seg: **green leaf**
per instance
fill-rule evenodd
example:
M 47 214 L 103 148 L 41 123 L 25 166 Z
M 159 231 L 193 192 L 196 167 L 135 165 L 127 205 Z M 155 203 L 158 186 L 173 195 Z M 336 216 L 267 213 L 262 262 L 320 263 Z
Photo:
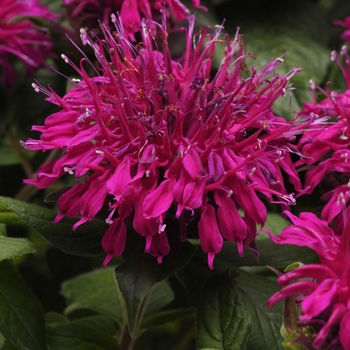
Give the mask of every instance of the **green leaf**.
M 285 27 L 273 28 L 275 29 L 267 28 L 254 27 L 245 32 L 245 39 L 247 43 L 247 50 L 253 52 L 257 59 L 253 62 L 249 62 L 249 65 L 259 66 L 263 67 L 272 60 L 286 53 L 289 53 L 283 57 L 284 62 L 276 71 L 282 75 L 287 73 L 293 67 L 303 68 L 290 81 L 296 89 L 284 97 L 277 100 L 274 105 L 274 109 L 277 114 L 288 119 L 296 118 L 295 111 L 301 110 L 303 103 L 311 100 L 309 79 L 320 82 L 324 79 L 330 62 L 329 57 L 330 53 L 327 47 L 305 36 L 300 35 L 293 29 Z
M 20 349 L 41 350 L 46 350 L 45 337 L 45 330 L 44 315 L 42 306 L 35 296 L 23 280 L 14 266 L 10 261 L 3 261 L 0 264 L 0 329 L 5 338 Z
M 203 288 L 196 314 L 196 329 L 197 349 L 202 350 L 206 349 L 231 350 L 240 350 L 245 348 L 248 336 L 251 331 L 252 326 L 249 314 L 245 311 L 242 305 L 240 293 L 238 292 L 234 281 L 237 275 L 232 269 L 223 273 L 217 273 L 208 279 Z
M 165 306 L 174 300 L 175 296 L 173 291 L 169 284 L 169 281 L 166 279 L 157 283 L 153 286 L 151 295 L 147 307 L 145 314 L 151 314 L 156 312 L 160 310 Z
M 69 319 L 66 316 L 56 312 L 47 312 L 45 315 L 45 321 L 46 327 L 54 327 L 63 324 L 69 323 Z
M 116 268 L 116 272 L 119 286 L 125 301 L 127 312 L 129 331 L 132 336 L 135 332 L 139 313 L 144 299 L 153 285 L 161 281 L 178 271 L 189 262 L 196 250 L 194 246 L 185 241 L 181 246 L 176 255 L 171 250 L 170 254 L 164 257 L 162 264 L 157 265 L 157 259 L 149 254 L 145 254 L 143 248 L 137 251 L 124 262 Z
M 289 221 L 287 220 L 279 214 L 272 213 L 268 213 L 266 222 L 265 223 L 264 228 L 267 229 L 273 234 L 277 236 L 281 233 L 281 231 L 289 225 Z M 261 235 L 261 234 L 257 236 L 257 239 L 264 238 L 266 238 L 266 235 Z
M 80 318 L 73 320 L 72 323 L 81 325 L 85 326 L 101 331 L 109 333 L 110 335 L 114 335 L 116 332 L 116 328 L 114 322 L 109 318 L 102 315 L 94 315 L 96 316 L 92 316 Z
M 271 309 L 267 307 L 266 303 L 269 297 L 279 290 L 279 288 L 276 283 L 266 278 L 256 275 L 240 271 L 240 275 L 235 279 L 235 285 L 241 296 L 241 301 L 244 308 L 250 315 L 253 327 L 247 342 L 247 350 L 265 349 L 274 350 L 283 349 L 282 344 L 283 339 L 280 333 L 280 329 L 283 317 L 282 312 L 282 304 L 280 303 Z
M 76 231 L 72 231 L 72 227 L 77 220 L 64 218 L 57 224 L 51 224 L 57 214 L 49 209 L 32 204 L 16 200 L 6 197 L 0 197 L 0 201 L 7 206 L 7 208 L 14 212 L 29 226 L 40 234 L 55 247 L 67 253 L 83 256 L 95 256 L 102 255 L 103 251 L 100 244 L 101 238 L 106 230 L 106 225 L 100 222 L 95 221 L 86 223 L 78 227 Z
M 47 341 L 49 349 L 56 350 L 118 350 L 119 346 L 117 340 L 112 336 L 106 332 L 98 330 L 94 328 L 79 324 L 69 323 L 70 324 L 61 325 L 47 330 Z
M 114 267 L 107 267 L 109 268 L 95 270 L 95 271 L 80 275 L 63 283 L 61 292 L 64 296 L 68 305 L 65 311 L 66 314 L 70 314 L 74 311 L 81 309 L 89 309 L 111 318 L 119 324 L 121 325 L 125 323 L 125 312 L 123 306 L 122 297 L 115 275 Z
M 194 313 L 194 309 L 177 309 L 175 310 L 167 310 L 147 315 L 143 318 L 141 323 L 140 328 L 146 328 L 165 325 L 167 323 L 181 318 L 186 317 Z
M 183 268 L 176 273 L 176 276 L 182 284 L 186 291 L 188 299 L 189 305 L 195 308 L 197 307 L 199 300 L 198 296 L 200 295 L 203 286 L 205 282 L 214 272 L 210 271 L 207 265 L 207 255 L 203 252 L 198 250 L 193 259 L 196 261 L 192 261 Z M 199 254 L 202 258 L 202 264 L 198 264 L 196 259 Z
M 225 270 L 224 269 L 234 266 L 238 267 L 247 266 L 266 266 L 268 265 L 278 269 L 283 269 L 287 266 L 296 261 L 301 261 L 306 264 L 317 261 L 317 255 L 310 249 L 306 247 L 300 247 L 289 245 L 279 245 L 271 241 L 269 237 L 264 238 L 256 241 L 259 253 L 258 257 L 250 250 L 246 248 L 244 250 L 244 256 L 240 257 L 238 253 L 236 244 L 231 242 L 225 242 L 221 252 L 216 256 L 214 264 L 215 264 L 215 269 Z
M 25 238 L 14 238 L 2 236 L 0 236 L 0 261 L 7 259 L 11 259 L 17 256 L 18 256 L 35 252 L 35 248 L 34 244 L 27 239 Z

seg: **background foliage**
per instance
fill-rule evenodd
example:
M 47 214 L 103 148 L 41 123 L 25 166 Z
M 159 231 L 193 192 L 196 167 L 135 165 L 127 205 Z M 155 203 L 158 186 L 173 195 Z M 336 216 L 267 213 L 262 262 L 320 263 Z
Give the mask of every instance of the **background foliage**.
M 102 269 L 103 253 L 99 242 L 107 226 L 102 222 L 85 223 L 72 233 L 73 219 L 65 219 L 56 225 L 50 224 L 57 212 L 54 203 L 43 203 L 47 194 L 68 183 L 58 183 L 42 191 L 22 183 L 23 178 L 32 178 L 39 166 L 52 155 L 25 151 L 18 142 L 32 136 L 31 125 L 42 124 L 46 116 L 55 111 L 55 107 L 44 101 L 43 95 L 35 93 L 31 87 L 32 78 L 20 73 L 18 82 L 10 89 L 0 89 L 0 240 L 0 350 L 27 349 L 31 350 L 54 349 L 127 349 L 132 342 L 129 333 L 133 336 L 133 349 L 152 350 L 177 349 L 283 349 L 280 331 L 282 320 L 282 304 L 268 310 L 266 300 L 278 289 L 274 275 L 265 265 L 282 270 L 294 261 L 311 262 L 316 258 L 308 249 L 275 245 L 262 232 L 257 242 L 261 258 L 246 249 L 244 259 L 238 256 L 235 244 L 226 242 L 222 251 L 216 258 L 214 272 L 208 269 L 206 256 L 199 248 L 199 242 L 192 240 L 183 245 L 177 254 L 165 257 L 161 266 L 141 248 L 135 251 L 134 246 L 143 247 L 140 236 L 129 232 L 124 258 L 114 259 L 107 269 Z M 214 26 L 224 22 L 225 30 L 233 36 L 238 26 L 244 35 L 247 50 L 255 54 L 250 64 L 262 65 L 286 52 L 282 69 L 286 71 L 295 66 L 304 69 L 295 77 L 292 97 L 275 106 L 277 113 L 290 120 L 309 98 L 309 79 L 321 84 L 331 80 L 333 89 L 344 87 L 338 70 L 329 62 L 330 50 L 340 48 L 339 36 L 343 29 L 332 24 L 335 19 L 342 19 L 350 14 L 350 2 L 346 0 L 208 0 L 203 2 L 209 12 L 197 11 L 197 19 L 200 24 Z M 55 43 L 56 58 L 49 62 L 61 75 L 52 70 L 42 70 L 34 76 L 44 86 L 51 85 L 60 95 L 68 89 L 65 75 L 70 76 L 74 73 L 58 58 L 63 51 L 77 62 L 81 55 L 67 39 L 62 29 L 45 22 Z M 278 207 L 271 207 L 267 227 L 276 235 L 288 224 L 280 215 Z M 318 202 L 309 196 L 299 200 L 294 211 L 317 210 Z M 57 12 L 62 12 L 60 0 L 43 1 Z M 69 28 L 63 17 L 62 24 Z

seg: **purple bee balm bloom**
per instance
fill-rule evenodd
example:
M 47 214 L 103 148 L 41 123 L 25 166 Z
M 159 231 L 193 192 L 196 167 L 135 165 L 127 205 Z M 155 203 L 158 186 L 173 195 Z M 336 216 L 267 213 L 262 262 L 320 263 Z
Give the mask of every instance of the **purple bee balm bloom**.
M 335 25 L 339 25 L 347 29 L 345 31 L 341 36 L 341 39 L 349 43 L 350 43 L 350 15 L 343 20 L 344 21 L 340 20 L 335 20 L 334 23 Z
M 44 61 L 51 51 L 52 44 L 45 28 L 41 28 L 30 19 L 25 17 L 36 17 L 45 19 L 54 20 L 57 16 L 50 12 L 49 8 L 40 4 L 39 0 L 2 0 L 0 7 L 0 63 L 5 84 L 9 85 L 14 83 L 17 76 L 11 62 L 11 56 L 15 56 L 24 64 L 28 71 L 33 72 L 43 65 Z
M 350 323 L 350 272 L 349 233 L 350 225 L 348 221 L 341 236 L 336 236 L 332 228 L 328 224 L 311 213 L 301 213 L 299 218 L 286 211 L 293 224 L 282 231 L 278 238 L 269 233 L 272 240 L 278 244 L 287 244 L 301 246 L 306 246 L 315 251 L 319 255 L 320 264 L 303 265 L 278 277 L 278 284 L 284 287 L 267 301 L 270 307 L 279 301 L 290 296 L 298 294 L 297 301 L 301 303 L 302 314 L 299 318 L 299 326 L 312 326 L 316 332 L 313 342 L 314 348 L 340 349 L 340 343 L 343 349 L 350 349 L 350 339 L 349 335 Z
M 336 52 L 332 52 L 331 59 L 337 62 L 343 72 L 348 88 L 344 93 L 338 93 L 329 89 L 323 89 L 312 82 L 312 87 L 323 93 L 326 97 L 322 102 L 318 103 L 316 95 L 313 103 L 305 103 L 303 110 L 299 113 L 302 117 L 310 115 L 315 117 L 314 123 L 310 125 L 308 132 L 303 135 L 300 141 L 300 148 L 304 157 L 295 165 L 307 165 L 308 170 L 305 179 L 305 189 L 301 192 L 310 194 L 321 181 L 326 178 L 331 181 L 331 185 L 335 189 L 325 195 L 327 203 L 322 213 L 322 218 L 330 222 L 345 210 L 349 201 L 349 176 L 350 172 L 349 161 L 350 115 L 350 59 L 344 46 L 339 57 Z M 345 65 L 340 58 L 341 56 L 345 56 Z M 322 161 L 320 161 L 326 157 L 329 157 Z
M 245 61 L 248 56 L 243 53 L 242 37 L 237 34 L 231 44 L 229 36 L 219 40 L 221 30 L 209 35 L 209 28 L 203 29 L 197 37 L 193 35 L 193 17 L 187 30 L 186 56 L 179 62 L 172 61 L 168 47 L 165 24 L 162 28 L 162 51 L 154 51 L 154 40 L 145 21 L 142 27 L 142 43 L 135 47 L 130 44 L 120 22 L 113 16 L 118 31 L 112 34 L 102 25 L 105 39 L 93 43 L 85 30 L 81 30 L 82 40 L 93 48 L 100 65 L 90 78 L 85 69 L 86 59 L 77 67 L 63 54 L 64 60 L 75 67 L 81 78 L 70 80 L 75 86 L 63 97 L 34 83 L 35 90 L 47 93 L 49 101 L 61 107 L 60 111 L 47 117 L 44 126 L 34 126 L 33 130 L 41 132 L 40 140 L 31 139 L 22 143 L 27 150 L 45 150 L 60 149 L 64 152 L 61 158 L 41 167 L 36 180 L 25 180 L 39 188 L 45 188 L 67 173 L 75 177 L 77 183 L 57 200 L 60 211 L 55 222 L 64 216 L 73 217 L 80 214 L 81 218 L 74 227 L 94 218 L 106 206 L 111 211 L 105 221 L 111 225 L 102 240 L 102 245 L 107 254 L 105 265 L 114 256 L 120 255 L 124 251 L 127 224 L 132 223 L 134 230 L 145 238 L 145 251 L 158 257 L 158 263 L 170 250 L 166 227 L 174 220 L 179 220 L 179 239 L 186 240 L 186 225 L 197 223 L 199 238 L 204 251 L 208 254 L 209 267 L 213 268 L 213 258 L 221 249 L 224 239 L 237 242 L 239 253 L 243 255 L 243 244 L 253 249 L 258 225 L 264 225 L 266 218 L 266 208 L 263 200 L 286 204 L 294 204 L 293 195 L 287 193 L 283 181 L 282 171 L 286 172 L 296 188 L 300 188 L 300 183 L 290 158 L 290 152 L 295 151 L 292 141 L 305 128 L 299 119 L 288 122 L 272 113 L 272 103 L 285 94 L 287 81 L 297 72 L 295 68 L 285 76 L 278 76 L 273 70 L 283 62 L 279 57 L 260 70 L 255 68 L 247 75 Z M 216 74 L 211 78 L 213 55 L 217 45 L 226 44 L 224 58 Z M 240 77 L 243 70 L 246 77 Z M 244 217 L 237 210 L 242 209 Z
M 164 4 L 170 9 L 177 21 L 181 21 L 185 19 L 190 11 L 178 0 L 64 0 L 63 5 L 67 10 L 73 26 L 78 29 L 82 27 L 92 29 L 98 27 L 98 21 L 106 25 L 109 24 L 111 14 L 120 14 L 120 18 L 124 28 L 130 39 L 134 40 L 134 34 L 140 31 L 141 27 L 141 18 L 152 19 L 155 13 L 159 13 L 164 9 Z M 192 0 L 192 5 L 196 7 L 206 9 L 200 5 L 200 0 Z

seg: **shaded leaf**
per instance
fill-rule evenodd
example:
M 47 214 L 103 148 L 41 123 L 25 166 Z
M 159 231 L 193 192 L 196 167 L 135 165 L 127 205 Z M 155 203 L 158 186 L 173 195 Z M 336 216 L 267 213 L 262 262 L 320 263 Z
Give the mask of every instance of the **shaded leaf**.
M 145 254 L 143 249 L 139 249 L 124 262 L 116 268 L 116 272 L 119 286 L 124 298 L 126 305 L 129 331 L 132 336 L 135 332 L 138 317 L 142 303 L 152 286 L 168 277 L 178 271 L 189 262 L 196 250 L 194 246 L 187 242 L 184 242 L 175 256 L 172 250 L 170 254 L 164 257 L 162 264 L 158 265 L 157 260 L 149 254 Z
M 34 244 L 27 239 L 25 238 L 14 238 L 10 237 L 0 236 L 0 261 L 4 260 L 5 259 L 11 259 L 17 256 L 18 256 L 35 252 L 35 248 Z
M 193 259 L 196 261 L 192 261 L 183 268 L 176 273 L 176 276 L 182 284 L 186 291 L 188 299 L 189 305 L 195 308 L 197 307 L 199 300 L 198 296 L 200 295 L 203 286 L 205 282 L 213 273 L 207 266 L 207 254 L 198 250 L 196 254 Z M 202 264 L 197 264 L 197 259 L 196 259 L 199 254 L 202 258 Z
M 44 315 L 42 306 L 35 296 L 23 280 L 12 263 L 9 261 L 2 261 L 0 265 L 0 330 L 5 338 L 20 349 L 41 350 L 46 350 L 45 335 L 45 330 Z
M 68 305 L 65 311 L 66 314 L 69 314 L 76 310 L 83 309 L 89 309 L 111 318 L 119 324 L 122 325 L 125 321 L 125 312 L 123 308 L 122 296 L 119 289 L 115 274 L 114 268 L 108 267 L 109 268 L 95 270 L 95 271 L 80 275 L 63 283 L 61 292 L 64 296 Z
M 45 315 L 45 321 L 46 327 L 54 327 L 63 324 L 69 323 L 69 319 L 66 316 L 56 312 L 47 312 Z
M 0 197 L 0 201 L 9 209 L 14 212 L 29 226 L 40 234 L 55 247 L 67 253 L 83 256 L 95 256 L 102 255 L 103 251 L 100 244 L 101 238 L 106 229 L 106 225 L 100 222 L 95 221 L 86 223 L 78 227 L 76 231 L 72 231 L 72 227 L 77 220 L 64 218 L 57 224 L 51 224 L 57 214 L 49 209 L 32 204 L 16 200 L 6 197 Z
M 56 350 L 118 350 L 119 346 L 116 339 L 106 332 L 101 331 L 84 325 L 69 323 L 70 324 L 61 325 L 47 330 L 47 341 L 49 349 Z
M 109 333 L 110 335 L 114 335 L 116 332 L 116 328 L 114 322 L 109 318 L 102 315 L 96 315 L 94 316 L 84 317 L 76 319 L 71 322 L 74 324 L 76 324 L 89 327 L 97 330 Z
M 151 314 L 160 310 L 165 306 L 174 300 L 175 296 L 173 291 L 169 284 L 168 280 L 166 279 L 157 283 L 153 286 L 152 291 L 149 302 L 148 301 L 147 308 L 145 314 Z
M 283 269 L 290 264 L 296 261 L 301 261 L 304 263 L 309 263 L 317 261 L 317 256 L 313 251 L 306 247 L 300 247 L 289 245 L 277 245 L 268 238 L 257 240 L 257 245 L 260 256 L 256 256 L 252 251 L 246 248 L 244 250 L 244 255 L 242 258 L 238 255 L 236 244 L 231 242 L 225 242 L 222 251 L 215 257 L 216 268 L 221 270 L 233 266 L 239 267 L 244 266 L 264 266 L 268 265 L 279 269 Z
M 252 326 L 249 314 L 245 310 L 242 305 L 240 293 L 238 293 L 234 280 L 238 275 L 232 270 L 221 273 L 217 273 L 208 279 L 204 286 L 200 297 L 200 301 L 196 313 L 196 329 L 197 349 L 240 350 L 245 348 L 248 336 L 251 332 Z
M 140 328 L 146 328 L 165 325 L 167 322 L 171 322 L 181 318 L 186 317 L 194 313 L 194 309 L 178 309 L 174 310 L 167 310 L 151 314 L 144 316 L 141 323 Z
M 252 331 L 248 339 L 247 346 L 247 350 L 265 349 L 274 350 L 283 349 L 282 344 L 283 340 L 280 331 L 283 317 L 282 312 L 282 304 L 280 303 L 271 309 L 267 307 L 266 303 L 269 297 L 279 290 L 279 288 L 276 283 L 266 278 L 240 271 L 240 275 L 235 279 L 235 285 L 241 297 L 241 301 L 244 308 L 250 315 L 252 323 Z

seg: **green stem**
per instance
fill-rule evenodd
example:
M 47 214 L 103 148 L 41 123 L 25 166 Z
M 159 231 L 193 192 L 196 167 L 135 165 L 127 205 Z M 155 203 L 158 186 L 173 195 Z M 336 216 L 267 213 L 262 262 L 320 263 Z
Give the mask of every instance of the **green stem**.
M 22 162 L 22 166 L 24 170 L 27 177 L 31 177 L 33 172 L 32 169 L 31 165 L 28 160 L 25 156 L 19 144 L 18 140 L 16 140 L 12 133 L 12 132 L 9 128 L 8 133 L 8 137 L 13 147 L 20 158 Z
M 1 211 L 0 209 L 0 223 L 13 225 L 20 226 L 24 226 L 27 224 L 21 219 L 20 219 L 16 213 L 8 211 Z

